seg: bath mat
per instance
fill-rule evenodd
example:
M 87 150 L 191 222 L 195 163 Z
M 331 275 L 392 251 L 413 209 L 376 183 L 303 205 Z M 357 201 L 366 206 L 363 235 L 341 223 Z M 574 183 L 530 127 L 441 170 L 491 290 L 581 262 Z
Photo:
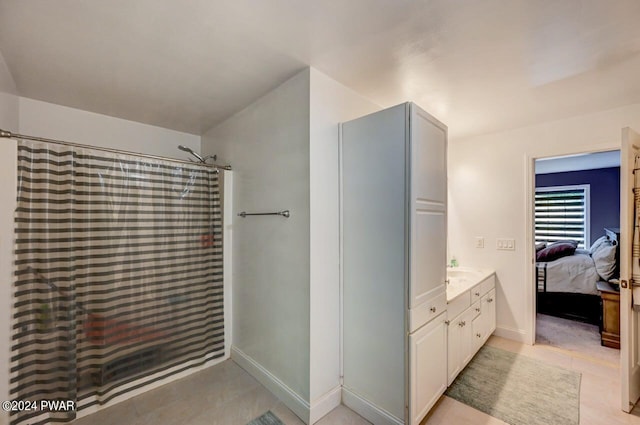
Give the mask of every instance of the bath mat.
M 517 354 L 485 345 L 460 374 L 446 392 L 446 395 L 488 414 L 513 425 L 579 425 L 579 397 L 581 373 L 554 366 Z
M 247 425 L 284 425 L 282 421 L 274 414 L 270 410 L 264 414 L 250 421 Z

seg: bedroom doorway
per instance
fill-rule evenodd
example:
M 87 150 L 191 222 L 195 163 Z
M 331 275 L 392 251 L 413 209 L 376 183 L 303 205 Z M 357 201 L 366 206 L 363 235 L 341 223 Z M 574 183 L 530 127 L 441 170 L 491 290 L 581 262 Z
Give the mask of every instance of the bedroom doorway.
M 533 265 L 535 293 L 534 323 L 535 335 L 534 343 L 576 352 L 608 362 L 619 364 L 619 334 L 620 330 L 619 300 L 619 281 L 620 265 L 618 248 L 620 220 L 620 150 L 536 159 L 532 195 L 532 238 L 535 244 Z

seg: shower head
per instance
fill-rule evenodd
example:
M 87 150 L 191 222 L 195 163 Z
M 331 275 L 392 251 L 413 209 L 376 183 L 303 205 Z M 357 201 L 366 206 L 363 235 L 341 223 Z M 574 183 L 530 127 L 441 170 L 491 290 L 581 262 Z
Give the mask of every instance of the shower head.
M 206 165 L 206 161 L 211 158 L 215 162 L 217 158 L 217 155 L 211 155 L 203 158 L 201 155 L 195 152 L 190 148 L 179 144 L 178 148 L 183 151 L 190 153 L 193 156 L 200 162 Z
M 196 158 L 202 163 L 206 163 L 206 160 L 202 156 L 195 152 L 190 148 L 182 145 L 180 145 L 177 147 L 181 150 L 189 153 Z

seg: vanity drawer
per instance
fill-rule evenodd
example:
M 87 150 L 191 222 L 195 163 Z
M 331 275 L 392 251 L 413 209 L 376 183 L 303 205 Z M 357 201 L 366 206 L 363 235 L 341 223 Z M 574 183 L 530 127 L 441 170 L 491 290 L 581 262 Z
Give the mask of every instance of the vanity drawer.
M 455 299 L 447 305 L 447 319 L 451 320 L 460 314 L 465 310 L 471 305 L 471 300 L 470 295 L 468 290 L 460 295 Z
M 471 304 L 472 304 L 480 300 L 483 294 L 482 290 L 482 286 L 483 282 L 482 282 L 473 287 L 469 290 L 471 299 Z
M 473 313 L 469 315 L 472 320 L 479 316 L 481 312 L 481 300 L 479 300 L 472 304 L 472 305 L 470 309 Z
M 481 288 L 480 293 L 481 291 L 481 295 L 485 294 L 495 287 L 495 274 L 492 274 L 480 284 Z
M 410 328 L 409 332 L 413 332 L 442 313 L 447 309 L 446 294 L 444 291 L 443 293 L 435 297 L 431 300 L 423 303 L 409 310 L 409 322 Z

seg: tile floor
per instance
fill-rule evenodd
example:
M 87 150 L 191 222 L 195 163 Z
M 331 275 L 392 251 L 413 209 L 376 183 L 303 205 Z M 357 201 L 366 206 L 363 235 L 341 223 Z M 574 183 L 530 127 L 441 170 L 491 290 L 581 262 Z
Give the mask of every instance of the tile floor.
M 227 360 L 206 370 L 151 391 L 74 421 L 73 425 L 243 425 L 271 409 L 286 425 L 303 424 L 289 409 L 259 383 L 231 360 Z M 369 423 L 346 407 L 340 406 L 317 423 L 321 425 L 336 424 L 353 425 Z
M 273 412 L 287 425 L 303 424 L 297 417 L 254 379 L 234 363 L 228 360 L 193 376 L 188 377 L 75 421 L 73 425 L 149 425 L 153 424 L 174 425 L 245 425 L 252 419 L 269 410 Z M 572 351 L 552 346 L 538 345 L 530 346 L 493 336 L 489 341 L 490 345 L 578 371 L 582 373 L 580 425 L 601 425 L 640 424 L 640 412 L 625 414 L 619 408 L 620 390 L 618 365 Z M 497 425 L 505 423 L 445 396 L 436 405 L 421 425 Z M 319 421 L 319 425 L 359 425 L 369 423 L 347 407 L 341 406 Z

